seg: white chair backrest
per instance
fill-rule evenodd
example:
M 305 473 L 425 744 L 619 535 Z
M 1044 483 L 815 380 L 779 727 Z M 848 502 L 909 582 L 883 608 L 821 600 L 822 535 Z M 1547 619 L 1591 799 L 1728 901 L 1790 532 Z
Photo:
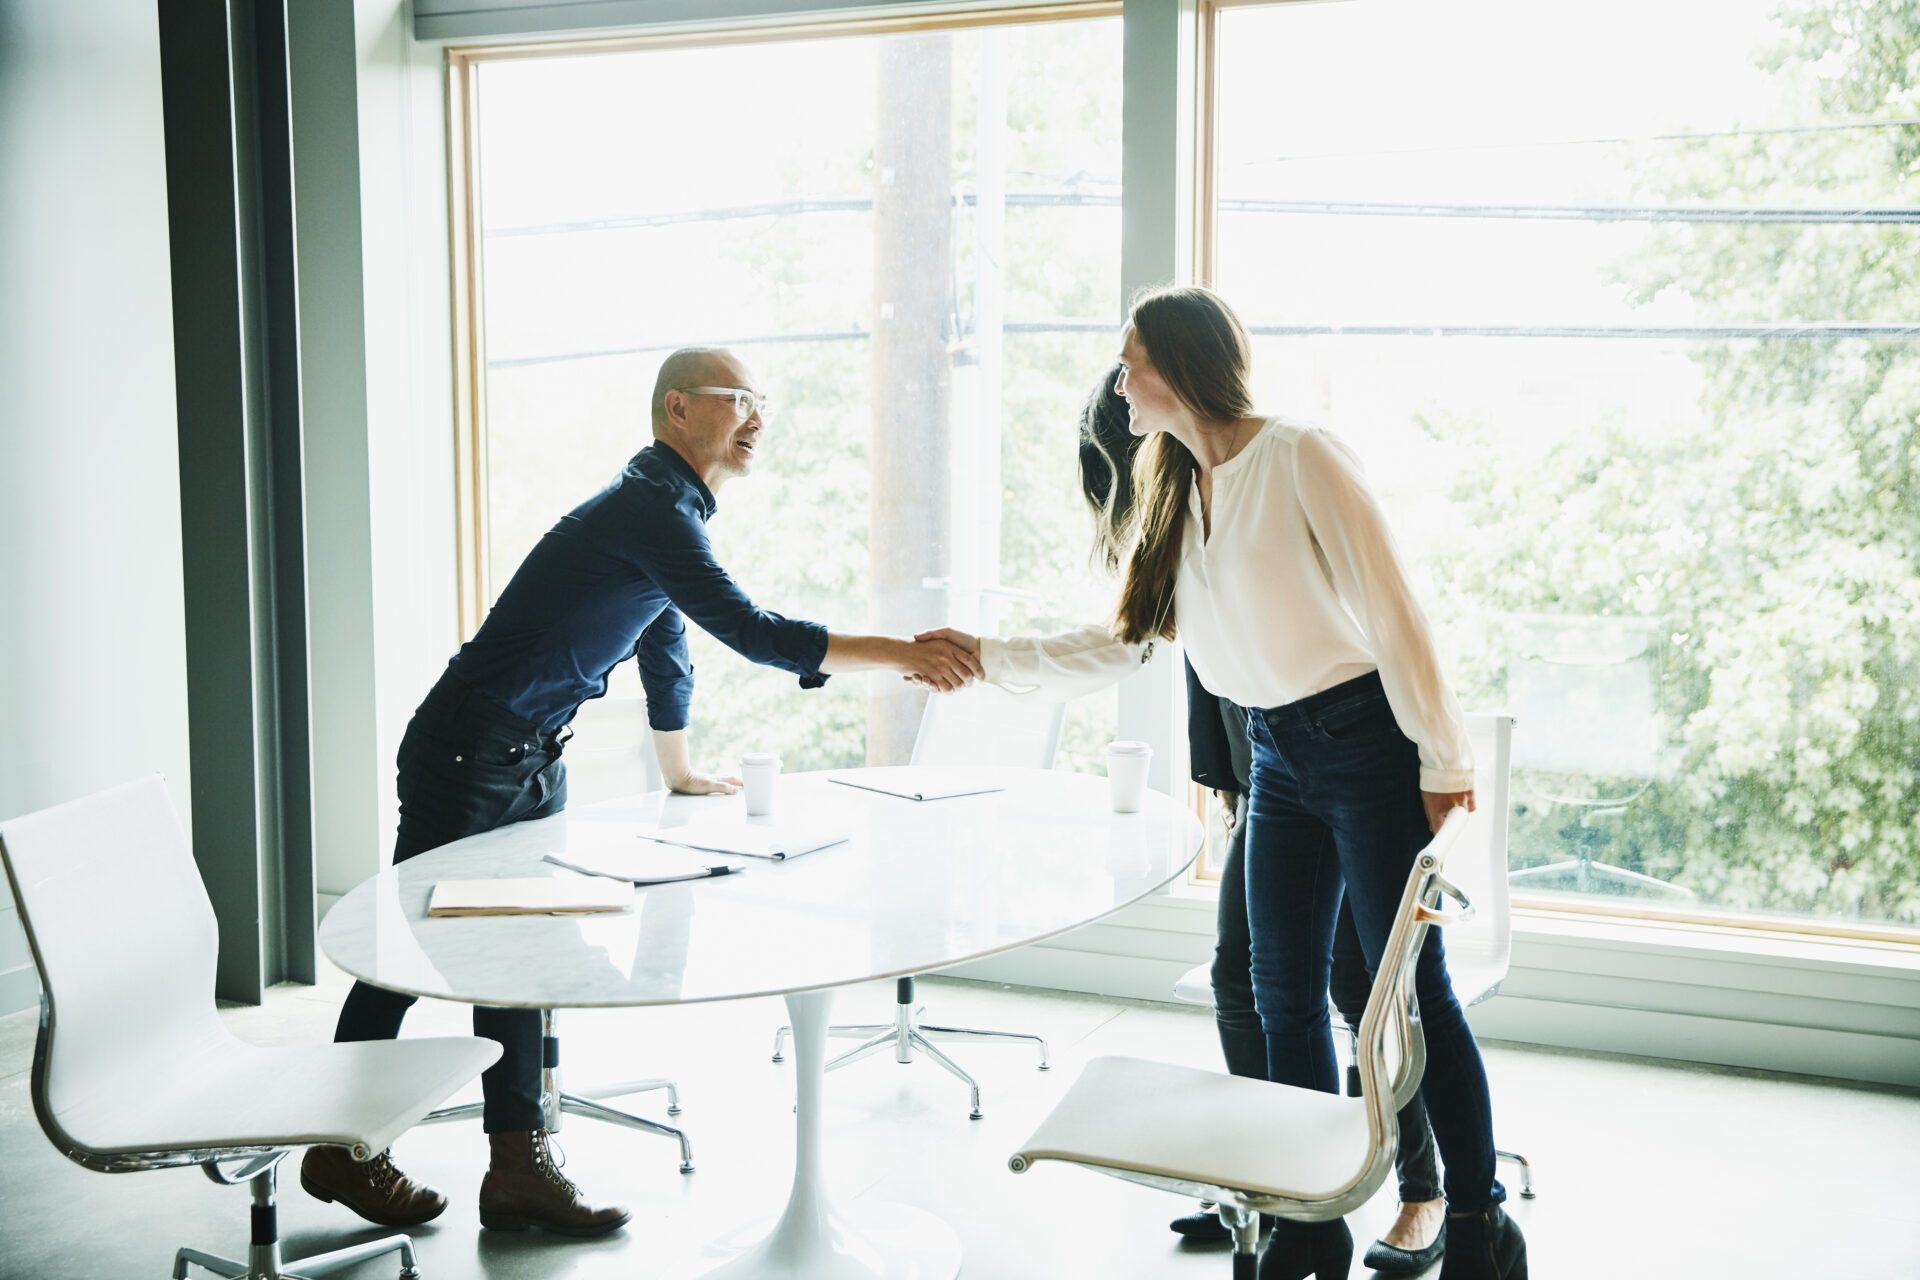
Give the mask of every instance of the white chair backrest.
M 1391 1160 L 1397 1145 L 1397 1113 L 1418 1086 L 1425 1062 L 1425 1049 L 1418 1022 L 1414 986 L 1415 964 L 1427 931 L 1438 888 L 1433 882 L 1448 862 L 1465 831 L 1469 814 L 1456 808 L 1417 859 L 1405 886 L 1361 1023 L 1357 1043 L 1363 1095 L 1373 1138 L 1374 1161 Z
M 1035 694 L 1012 694 L 992 685 L 977 682 L 955 693 L 929 695 L 910 760 L 915 766 L 1000 766 L 1052 769 L 1058 751 L 1065 708 L 1064 702 L 1047 700 Z
M 0 852 L 42 984 L 49 1028 L 37 1083 L 55 1119 L 102 1090 L 126 1085 L 111 1073 L 137 1044 L 144 1052 L 225 1034 L 213 1001 L 218 936 L 214 914 L 161 777 L 155 776 L 0 824 Z
M 1475 762 L 1476 807 L 1450 858 L 1446 878 L 1466 893 L 1476 908 L 1471 918 L 1444 930 L 1449 957 L 1458 957 L 1454 975 L 1456 992 L 1463 1004 L 1471 1003 L 1504 978 L 1511 960 L 1512 930 L 1507 861 L 1511 799 L 1510 788 L 1515 717 L 1504 713 L 1468 713 L 1465 723 Z

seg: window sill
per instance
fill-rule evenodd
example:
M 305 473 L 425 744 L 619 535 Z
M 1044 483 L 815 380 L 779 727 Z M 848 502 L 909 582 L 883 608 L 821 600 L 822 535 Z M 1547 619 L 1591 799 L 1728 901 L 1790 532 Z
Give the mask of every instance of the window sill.
M 1479 1035 L 1490 1038 L 1920 1087 L 1920 947 L 1691 923 L 1645 922 L 1533 909 L 1516 910 L 1513 966 L 1497 997 L 1476 1005 L 1469 1015 Z M 1166 1002 L 1176 979 L 1212 956 L 1217 887 L 1183 881 L 1100 922 L 1050 942 L 955 970 L 961 976 Z

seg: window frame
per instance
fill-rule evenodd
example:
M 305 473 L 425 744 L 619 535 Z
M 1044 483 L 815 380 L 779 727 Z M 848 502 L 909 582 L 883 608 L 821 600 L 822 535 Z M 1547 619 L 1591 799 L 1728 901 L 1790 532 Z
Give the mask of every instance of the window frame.
M 488 62 L 896 34 L 1121 17 L 1122 0 L 1059 0 L 1042 4 L 1018 4 L 915 15 L 856 15 L 785 23 L 763 21 L 748 25 L 724 23 L 585 38 L 450 45 L 444 51 L 448 131 L 447 154 L 454 371 L 457 592 L 458 634 L 462 642 L 476 632 L 494 596 L 488 559 L 486 392 L 486 356 L 480 202 L 478 66 Z
M 1700 931 L 1729 931 L 1738 936 L 1784 936 L 1898 947 L 1920 952 L 1920 928 L 1888 924 L 1841 924 L 1822 917 L 1775 915 L 1664 906 L 1656 903 L 1615 904 L 1597 896 L 1589 900 L 1566 896 L 1515 891 L 1510 901 L 1522 931 L 1527 919 L 1581 922 L 1603 926 L 1609 922 L 1644 926 L 1697 936 Z M 1218 144 L 1217 124 L 1220 16 L 1227 10 L 1325 3 L 1329 0 L 1196 0 L 1198 22 L 1195 121 L 1194 279 L 1213 288 L 1217 274 Z M 1188 882 L 1218 881 L 1218 868 L 1208 873 L 1204 852 Z M 1195 787 L 1194 810 L 1206 821 L 1205 794 Z

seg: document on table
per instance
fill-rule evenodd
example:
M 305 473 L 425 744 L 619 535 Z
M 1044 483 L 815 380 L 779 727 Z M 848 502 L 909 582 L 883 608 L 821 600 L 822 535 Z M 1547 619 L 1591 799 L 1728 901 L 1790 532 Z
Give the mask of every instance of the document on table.
M 638 886 L 662 884 L 728 875 L 745 869 L 741 866 L 725 863 L 710 863 L 649 846 L 641 849 L 547 852 L 544 861 L 584 874 L 625 881 Z
M 847 826 L 816 818 L 800 818 L 775 824 L 759 824 L 748 822 L 698 822 L 677 826 L 643 828 L 638 834 L 642 840 L 711 852 L 783 860 L 844 842 L 851 837 Z
M 536 914 L 591 914 L 631 910 L 635 898 L 631 886 L 617 880 L 567 874 L 549 877 L 438 881 L 434 886 L 427 914 L 431 917 Z
M 963 772 L 912 766 L 892 766 L 861 769 L 829 774 L 829 781 L 918 801 L 924 801 L 1001 791 L 1003 786 Z

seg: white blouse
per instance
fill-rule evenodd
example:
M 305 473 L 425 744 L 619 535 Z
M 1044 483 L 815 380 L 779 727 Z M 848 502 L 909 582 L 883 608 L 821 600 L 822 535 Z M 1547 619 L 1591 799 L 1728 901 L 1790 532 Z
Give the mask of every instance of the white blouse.
M 1196 481 L 1176 581 L 1175 618 L 1188 657 L 1207 690 L 1247 707 L 1283 706 L 1377 669 L 1399 728 L 1419 747 L 1421 789 L 1444 794 L 1473 788 L 1472 757 L 1461 710 L 1439 665 L 1430 624 L 1414 595 L 1385 519 L 1351 447 L 1326 432 L 1270 418 L 1242 451 L 1213 470 L 1210 536 L 1204 533 Z M 988 681 L 1010 689 L 1038 689 L 1065 699 L 1101 688 L 1139 668 L 1142 645 L 1124 645 L 1097 625 L 1047 637 L 982 638 L 981 657 Z

